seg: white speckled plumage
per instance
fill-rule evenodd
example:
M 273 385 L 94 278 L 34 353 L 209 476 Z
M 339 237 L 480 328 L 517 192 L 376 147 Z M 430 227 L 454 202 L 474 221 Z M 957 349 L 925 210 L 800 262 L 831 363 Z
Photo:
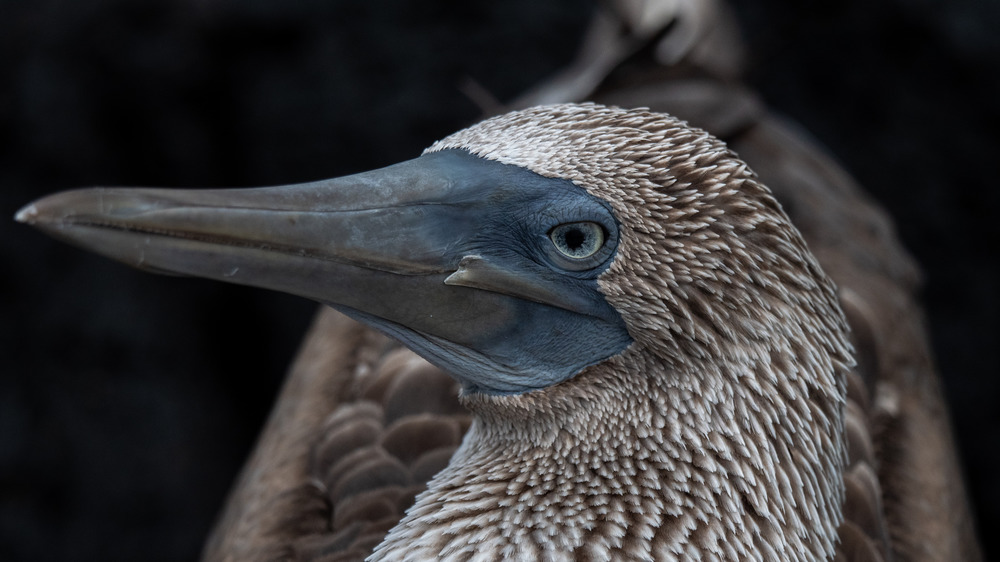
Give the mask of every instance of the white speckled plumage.
M 643 59 L 618 67 L 640 45 L 627 18 L 600 12 L 576 62 L 565 72 L 512 104 L 592 99 L 626 107 L 650 106 L 659 116 L 637 111 L 621 123 L 621 139 L 607 122 L 617 111 L 584 106 L 529 111 L 478 124 L 431 148 L 460 147 L 546 175 L 570 178 L 595 195 L 609 194 L 632 241 L 624 241 L 618 260 L 600 283 L 626 317 L 636 344 L 625 353 L 561 386 L 519 397 L 463 400 L 480 417 L 471 430 L 446 375 L 370 331 L 326 310 L 311 331 L 272 418 L 204 552 L 206 560 L 362 560 L 390 534 L 375 558 L 419 560 L 448 545 L 453 559 L 538 558 L 544 545 L 581 545 L 547 552 L 550 559 L 833 559 L 839 562 L 981 560 L 917 297 L 919 270 L 896 238 L 890 219 L 807 134 L 765 108 L 738 80 L 742 49 L 731 14 L 718 2 L 690 3 L 706 11 L 677 13 L 663 42 L 686 29 L 700 29 L 675 68 Z M 723 139 L 759 172 L 811 246 L 810 255 L 771 198 L 721 143 L 662 114 L 675 114 Z M 699 195 L 703 180 L 747 189 L 753 204 L 731 204 L 727 222 L 714 215 L 725 190 Z M 830 284 L 814 265 L 813 256 L 836 282 L 860 363 L 843 378 L 848 363 L 843 325 Z M 412 497 L 447 460 L 465 431 L 464 447 L 414 508 Z M 782 286 L 804 300 L 786 302 L 769 289 Z M 742 278 L 760 291 L 731 291 Z M 463 500 L 444 511 L 437 508 L 444 497 Z M 670 137 L 675 149 L 647 151 Z M 338 421 L 330 426 L 309 418 L 325 414 Z M 744 271 L 727 263 L 720 256 L 743 260 Z M 687 501 L 683 516 L 666 516 Z M 790 257 L 790 267 L 770 267 Z M 748 311 L 767 311 L 766 321 Z
M 611 204 L 623 229 L 617 256 L 598 281 L 610 304 L 620 311 L 635 342 L 627 350 L 554 387 L 514 396 L 467 395 L 462 401 L 474 414 L 473 424 L 448 468 L 437 476 L 373 556 L 372 560 L 455 558 L 502 555 L 516 559 L 758 559 L 813 560 L 833 557 L 843 497 L 845 374 L 852 364 L 846 326 L 833 288 L 776 202 L 742 162 L 715 138 L 666 115 L 585 104 L 536 108 L 491 119 L 437 142 L 429 151 L 458 148 L 550 177 L 567 178 Z

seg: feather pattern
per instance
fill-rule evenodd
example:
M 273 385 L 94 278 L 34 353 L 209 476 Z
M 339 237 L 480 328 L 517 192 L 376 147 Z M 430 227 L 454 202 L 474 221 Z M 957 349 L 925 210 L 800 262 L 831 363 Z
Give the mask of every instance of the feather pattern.
M 468 396 L 462 401 L 476 416 L 463 448 L 376 553 L 376 557 L 403 551 L 417 559 L 482 549 L 515 557 L 565 558 L 586 551 L 591 556 L 670 557 L 700 553 L 722 557 L 810 559 L 832 555 L 841 502 L 843 376 L 851 362 L 844 321 L 833 289 L 778 206 L 745 165 L 714 138 L 665 115 L 584 104 L 530 109 L 489 120 L 437 143 L 429 151 L 459 147 L 486 158 L 525 167 L 543 176 L 567 178 L 612 204 L 622 225 L 620 252 L 599 282 L 610 303 L 621 312 L 635 342 L 627 351 L 557 386 L 520 396 Z M 483 492 L 487 501 L 469 501 Z
M 254 454 L 204 555 L 219 560 L 361 560 L 374 551 L 374 559 L 597 559 L 719 559 L 978 560 L 978 552 L 916 298 L 920 273 L 896 239 L 891 222 L 839 167 L 794 126 L 772 115 L 746 90 L 686 69 L 684 60 L 669 70 L 613 76 L 609 86 L 585 95 L 605 104 L 652 109 L 638 112 L 574 105 L 526 111 L 486 122 L 443 140 L 430 149 L 461 148 L 550 177 L 566 177 L 611 203 L 625 230 L 618 258 L 599 283 L 611 303 L 623 313 L 636 343 L 624 353 L 546 391 L 514 397 L 461 396 L 446 375 L 387 339 L 328 310 L 321 312 Z M 726 141 L 721 141 L 660 113 L 674 114 Z

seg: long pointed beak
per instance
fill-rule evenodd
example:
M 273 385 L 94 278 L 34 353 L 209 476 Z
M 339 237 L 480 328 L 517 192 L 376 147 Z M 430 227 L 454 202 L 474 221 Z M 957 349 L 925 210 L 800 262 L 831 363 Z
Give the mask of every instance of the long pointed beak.
M 463 201 L 467 199 L 447 182 L 447 175 L 427 161 L 414 160 L 372 172 L 306 184 L 250 189 L 197 190 L 130 188 L 94 188 L 63 192 L 41 199 L 19 211 L 17 218 L 55 237 L 139 268 L 164 273 L 198 276 L 288 292 L 330 304 L 345 306 L 419 329 L 426 314 L 414 309 L 413 302 L 423 302 L 419 309 L 434 308 L 427 300 L 458 267 L 462 232 L 468 231 L 469 214 Z M 466 297 L 481 300 L 475 291 L 465 290 Z M 499 315 L 500 308 L 488 311 Z
M 289 261 L 311 261 L 322 270 L 326 261 L 403 274 L 441 273 L 450 267 L 441 261 L 440 237 L 428 215 L 436 213 L 461 220 L 461 213 L 449 213 L 430 207 L 440 202 L 430 197 L 422 201 L 410 182 L 389 182 L 393 178 L 371 173 L 305 184 L 251 189 L 191 190 L 136 188 L 91 188 L 58 193 L 35 202 L 21 210 L 16 218 L 56 237 L 143 269 L 236 280 L 240 266 L 265 273 L 275 265 L 287 266 Z M 266 275 L 253 283 L 272 288 L 287 281 Z M 440 189 L 427 189 L 439 200 Z
M 566 378 L 593 361 L 586 355 L 567 353 L 566 330 L 572 330 L 572 342 L 603 358 L 629 341 L 619 317 L 596 291 L 596 281 L 583 282 L 556 274 L 511 250 L 522 239 L 515 236 L 485 239 L 485 233 L 506 233 L 511 215 L 535 204 L 531 217 L 545 216 L 553 189 L 565 191 L 564 201 L 590 197 L 574 186 L 561 184 L 462 153 L 440 152 L 363 174 L 306 184 L 254 189 L 198 190 L 99 188 L 70 191 L 46 197 L 22 209 L 16 218 L 68 242 L 140 268 L 157 272 L 204 277 L 287 292 L 329 304 L 396 337 L 457 377 L 469 388 L 501 393 L 523 391 Z M 585 337 L 607 331 L 609 326 L 617 335 L 595 348 Z

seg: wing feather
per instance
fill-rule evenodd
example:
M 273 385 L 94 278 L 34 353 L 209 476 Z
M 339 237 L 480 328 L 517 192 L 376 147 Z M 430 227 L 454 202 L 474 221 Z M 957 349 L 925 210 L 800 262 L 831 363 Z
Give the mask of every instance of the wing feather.
M 205 560 L 361 560 L 400 519 L 430 477 L 446 465 L 469 424 L 469 415 L 458 405 L 456 384 L 451 378 L 390 339 L 324 307 L 309 332 L 256 447 L 230 495 L 227 506 L 204 552 Z

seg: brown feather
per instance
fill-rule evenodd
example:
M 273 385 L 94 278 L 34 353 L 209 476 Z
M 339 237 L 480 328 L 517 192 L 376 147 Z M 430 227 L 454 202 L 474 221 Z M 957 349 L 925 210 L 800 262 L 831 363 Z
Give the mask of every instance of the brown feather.
M 208 560 L 357 560 L 365 557 L 402 515 L 430 477 L 446 465 L 469 424 L 468 413 L 458 405 L 456 386 L 452 379 L 387 338 L 326 308 L 317 317 L 261 438 L 203 555 Z
M 769 186 L 800 230 L 823 267 L 839 286 L 842 305 L 848 316 L 859 361 L 848 385 L 850 396 L 868 416 L 850 421 L 847 430 L 857 437 L 859 429 L 867 429 L 878 457 L 875 463 L 885 498 L 884 524 L 892 535 L 892 549 L 899 560 L 978 560 L 979 554 L 945 407 L 931 358 L 918 301 L 920 274 L 914 262 L 897 239 L 890 218 L 818 147 L 784 120 L 752 109 L 755 105 L 742 100 L 748 94 L 715 81 L 716 93 L 702 101 L 689 97 L 683 100 L 662 95 L 645 105 L 685 118 L 720 136 L 757 172 L 763 183 Z M 719 129 L 705 117 L 719 104 L 729 107 L 746 107 L 742 120 L 730 115 L 727 128 Z M 623 98 L 642 104 L 634 92 L 615 92 L 597 100 L 615 104 Z M 709 81 L 701 79 L 699 89 L 708 89 Z M 727 94 L 734 99 L 730 104 L 719 100 Z M 849 440 L 855 448 L 863 443 Z

